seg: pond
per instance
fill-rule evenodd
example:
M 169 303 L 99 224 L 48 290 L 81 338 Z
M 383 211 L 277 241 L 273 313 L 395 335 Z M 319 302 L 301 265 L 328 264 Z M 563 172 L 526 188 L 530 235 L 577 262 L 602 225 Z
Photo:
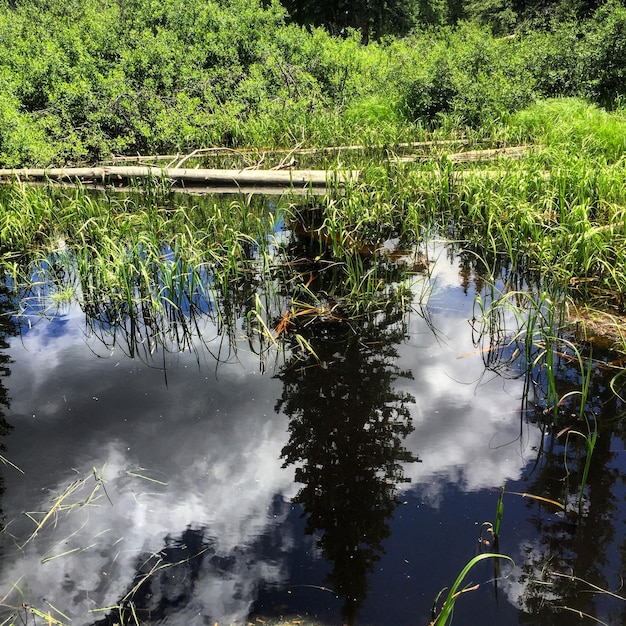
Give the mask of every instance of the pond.
M 2 325 L 0 329 L 3 535 L 0 574 L 3 623 L 128 624 L 221 624 L 289 622 L 293 624 L 430 624 L 460 572 L 476 555 L 492 553 L 498 525 L 496 552 L 510 559 L 487 558 L 473 566 L 461 586 L 469 589 L 455 599 L 454 624 L 569 624 L 581 614 L 590 623 L 626 623 L 621 577 L 626 567 L 626 459 L 622 403 L 616 395 L 610 353 L 573 352 L 568 341 L 549 348 L 552 376 L 520 349 L 520 317 L 511 306 L 485 315 L 486 306 L 511 287 L 506 267 L 489 283 L 463 247 L 432 235 L 422 245 L 425 267 L 389 281 L 404 286 L 403 301 L 348 320 L 333 308 L 301 319 L 296 339 L 264 343 L 250 329 L 252 305 L 222 309 L 208 297 L 180 318 L 161 325 L 152 315 L 114 319 L 96 314 L 74 297 L 53 306 L 45 283 L 27 297 L 16 293 L 8 276 L 1 291 Z M 294 260 L 310 241 L 282 222 L 274 234 Z M 582 420 L 576 405 L 576 395 L 587 380 L 589 387 Z M 548 400 L 551 384 L 561 400 L 554 412 Z M 577 367 L 580 353 L 588 370 Z

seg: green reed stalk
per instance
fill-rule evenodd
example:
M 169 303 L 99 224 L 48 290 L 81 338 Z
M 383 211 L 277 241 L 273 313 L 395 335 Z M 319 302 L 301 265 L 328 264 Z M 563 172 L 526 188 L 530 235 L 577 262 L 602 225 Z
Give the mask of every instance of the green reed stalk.
M 462 569 L 449 591 L 438 615 L 431 622 L 430 626 L 445 626 L 452 623 L 452 619 L 455 603 L 462 593 L 476 589 L 479 585 L 461 587 L 466 577 L 473 568 L 479 563 L 487 559 L 504 559 L 510 561 L 514 566 L 515 564 L 512 558 L 506 555 L 495 553 L 486 553 L 475 556 Z
M 505 491 L 505 487 L 504 484 L 501 488 L 497 504 L 495 521 L 494 528 L 494 537 L 495 541 L 498 541 L 500 532 L 501 523 L 504 511 L 504 504 L 503 500 Z

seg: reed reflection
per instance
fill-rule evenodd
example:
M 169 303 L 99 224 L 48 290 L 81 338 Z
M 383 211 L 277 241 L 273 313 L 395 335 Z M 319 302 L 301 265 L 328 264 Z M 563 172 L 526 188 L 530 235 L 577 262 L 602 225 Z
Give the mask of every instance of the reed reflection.
M 63 308 L 76 303 L 84 311 L 88 334 L 109 351 L 117 350 L 148 363 L 161 347 L 166 352 L 199 351 L 216 337 L 221 339 L 219 360 L 232 358 L 242 329 L 251 340 L 255 352 L 265 352 L 261 334 L 248 328 L 251 311 L 265 322 L 265 314 L 271 315 L 273 283 L 279 270 L 280 259 L 274 259 L 275 235 L 279 223 L 276 206 L 261 198 L 256 200 L 240 198 L 229 203 L 205 201 L 187 207 L 162 204 L 168 199 L 158 190 L 139 196 L 107 196 L 95 200 L 79 191 L 75 210 L 84 212 L 82 225 L 67 225 L 47 235 L 42 251 L 21 256 L 11 269 L 19 308 L 15 310 L 27 324 L 39 317 L 54 319 Z
M 621 583 L 622 564 L 616 563 L 625 546 L 616 522 L 624 517 L 619 503 L 624 502 L 623 463 L 616 451 L 617 441 L 624 442 L 624 380 L 615 374 L 621 367 L 623 355 L 597 347 L 608 338 L 595 336 L 589 343 L 576 336 L 580 322 L 575 324 L 568 318 L 566 303 L 559 290 L 549 292 L 528 281 L 512 296 L 493 287 L 483 289 L 483 315 L 475 325 L 475 336 L 482 351 L 486 369 L 504 376 L 520 377 L 524 381 L 519 420 L 534 425 L 542 435 L 534 461 L 527 469 L 524 490 L 529 495 L 527 520 L 533 529 L 533 539 L 519 546 L 521 559 L 513 601 L 524 610 L 519 615 L 519 624 L 548 623 L 558 625 L 570 624 L 574 615 L 585 616 L 596 623 L 621 623 L 617 616 L 622 609 L 623 594 L 611 595 Z
M 124 271 L 123 279 L 110 281 L 110 268 L 88 249 L 77 252 L 51 255 L 33 269 L 24 268 L 23 273 L 32 277 L 30 283 L 14 287 L 15 305 L 24 329 L 34 320 L 41 318 L 53 319 L 76 300 L 84 314 L 87 339 L 93 339 L 108 352 L 117 351 L 151 365 L 155 354 L 207 351 L 218 363 L 231 359 L 236 352 L 239 329 L 254 308 L 256 294 L 268 293 L 268 280 L 260 274 L 252 244 L 242 244 L 239 259 L 242 265 L 237 272 L 225 272 L 198 259 L 191 262 L 167 246 L 160 246 L 157 258 L 144 258 L 145 251 L 136 252 L 137 258 L 126 264 L 120 264 Z M 246 328 L 251 348 L 259 354 L 267 348 L 265 338 Z
M 393 385 L 400 378 L 411 379 L 412 373 L 398 369 L 396 346 L 405 339 L 404 314 L 402 307 L 390 299 L 388 305 L 375 314 L 365 315 L 347 322 L 338 315 L 317 316 L 300 322 L 294 331 L 311 346 L 309 353 L 303 357 L 295 339 L 289 339 L 294 354 L 276 374 L 283 383 L 283 393 L 275 408 L 288 416 L 290 439 L 282 451 L 283 466 L 296 465 L 295 479 L 303 485 L 294 500 L 303 506 L 307 533 L 318 537 L 317 545 L 333 567 L 325 581 L 343 601 L 343 618 L 345 623 L 353 624 L 369 591 L 368 576 L 384 551 L 383 542 L 390 534 L 389 521 L 398 503 L 397 491 L 399 483 L 408 482 L 402 464 L 420 460 L 403 445 L 404 439 L 413 429 L 409 407 L 416 400 L 409 394 L 397 390 Z M 311 283 L 317 294 L 331 292 L 325 287 L 329 282 L 336 286 L 340 281 L 311 268 Z

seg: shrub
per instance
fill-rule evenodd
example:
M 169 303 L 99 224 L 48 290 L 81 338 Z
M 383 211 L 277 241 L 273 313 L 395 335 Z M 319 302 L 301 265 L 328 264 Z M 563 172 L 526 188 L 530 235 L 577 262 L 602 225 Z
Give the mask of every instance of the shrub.
M 45 131 L 40 122 L 31 115 L 25 114 L 19 111 L 19 101 L 16 96 L 7 91 L 6 84 L 0 90 L 0 163 L 5 167 L 15 167 L 33 165 L 50 162 L 54 157 L 54 146 L 48 141 Z
M 533 32 L 523 35 L 523 45 L 519 49 L 525 65 L 532 74 L 537 92 L 540 96 L 550 98 L 555 97 L 578 96 L 583 93 L 583 85 L 588 69 L 582 61 L 584 55 L 581 25 L 577 22 L 565 22 L 556 25 L 555 29 L 549 32 Z
M 429 49 L 423 44 L 418 47 L 419 53 L 413 61 L 412 76 L 408 76 L 403 92 L 403 111 L 414 120 L 427 120 L 435 124 L 441 113 L 452 113 L 464 123 L 474 127 L 489 124 L 530 103 L 535 97 L 535 82 L 520 53 L 520 43 L 515 39 L 493 37 L 488 30 L 470 23 L 464 23 L 455 31 L 445 33 L 445 37 L 437 39 Z
M 585 39 L 584 62 L 586 74 L 589 78 L 587 85 L 587 95 L 602 105 L 611 107 L 618 97 L 626 96 L 626 8 L 616 0 L 611 0 L 599 9 L 594 15 L 589 24 Z

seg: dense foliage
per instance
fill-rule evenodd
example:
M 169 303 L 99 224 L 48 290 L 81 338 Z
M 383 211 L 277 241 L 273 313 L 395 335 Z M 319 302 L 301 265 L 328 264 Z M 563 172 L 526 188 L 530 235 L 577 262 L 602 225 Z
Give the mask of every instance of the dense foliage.
M 593 2 L 582 2 L 570 11 L 562 4 L 523 5 L 511 0 L 458 3 L 429 0 L 377 2 L 284 2 L 291 14 L 277 1 L 219 0 L 0 0 L 0 166 L 12 166 L 85 163 L 108 158 L 112 154 L 177 153 L 211 145 L 254 146 L 334 145 L 354 141 L 382 143 L 413 139 L 429 128 L 493 127 L 512 113 L 543 97 L 576 96 L 610 107 L 620 106 L 626 83 L 626 8 L 613 0 L 596 9 Z

